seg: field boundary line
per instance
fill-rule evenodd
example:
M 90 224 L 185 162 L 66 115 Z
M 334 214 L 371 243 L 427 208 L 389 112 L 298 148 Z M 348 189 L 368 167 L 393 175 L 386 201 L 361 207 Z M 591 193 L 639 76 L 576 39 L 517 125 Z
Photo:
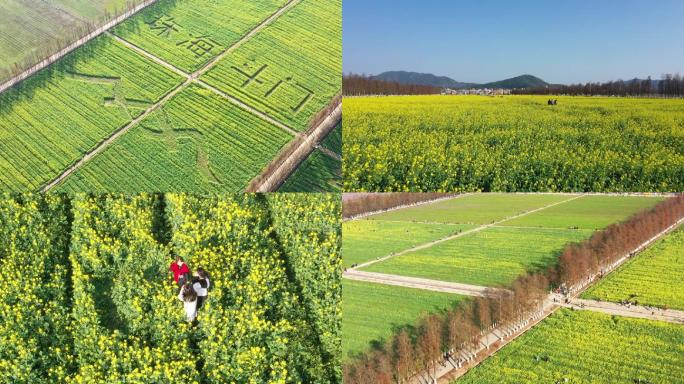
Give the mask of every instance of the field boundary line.
M 358 269 L 366 267 L 373 264 L 385 261 L 389 259 L 409 253 L 428 248 L 441 243 L 484 230 L 488 228 L 493 227 L 504 222 L 528 215 L 549 208 L 578 199 L 585 196 L 582 194 L 573 196 L 572 198 L 556 202 L 511 216 L 505 218 L 488 224 L 486 224 L 435 240 L 401 251 L 359 264 L 350 269 Z
M 450 293 L 468 296 L 485 297 L 500 289 L 495 288 L 459 283 L 449 282 L 438 280 L 419 278 L 405 276 L 353 270 L 348 270 L 343 273 L 344 278 L 350 280 L 366 282 L 411 288 L 437 292 Z
M 626 317 L 638 318 L 662 321 L 680 324 L 684 324 L 684 311 L 671 309 L 665 310 L 661 308 L 632 305 L 628 307 L 617 303 L 597 300 L 575 299 L 568 303 L 561 303 L 561 306 L 575 310 L 585 310 Z
M 315 149 L 317 144 L 319 143 L 333 131 L 342 118 L 342 105 L 341 100 L 330 113 L 316 126 L 308 132 L 297 136 L 299 140 L 295 139 L 281 151 L 281 155 L 278 156 L 267 166 L 265 171 L 258 175 L 251 181 L 246 189 L 247 192 L 273 192 L 277 190 Z
M 93 148 L 87 152 L 79 159 L 41 189 L 43 194 L 63 182 L 67 177 L 105 149 L 117 139 L 124 134 L 150 114 L 156 110 L 195 81 L 201 72 L 200 71 L 210 69 L 218 60 L 210 60 L 204 67 L 187 77 L 185 81 L 170 91 L 162 98 L 147 109 L 139 116 L 113 132 Z M 246 35 L 229 47 L 219 56 L 224 57 L 227 52 L 239 45 L 243 44 L 253 36 L 271 23 L 294 5 L 298 4 L 302 0 L 291 0 L 289 2 L 265 20 L 260 23 Z M 150 4 L 157 0 L 148 0 Z
M 352 221 L 362 219 L 371 216 L 384 213 L 402 209 L 407 208 L 428 204 L 439 202 L 471 195 L 473 193 L 463 193 L 461 194 L 450 194 L 447 196 L 437 198 L 418 202 L 407 204 L 405 204 L 394 207 L 363 213 L 353 216 L 347 218 L 343 218 L 343 221 Z
M 476 359 L 472 365 L 468 364 L 463 367 L 455 367 L 449 368 L 445 365 L 440 367 L 439 372 L 435 378 L 439 384 L 448 384 L 461 377 L 471 369 L 475 367 L 492 355 L 502 347 L 514 340 L 559 309 L 565 307 L 563 302 L 565 298 L 562 294 L 550 293 L 541 303 L 541 310 L 532 314 L 529 319 L 522 322 L 522 326 L 514 328 L 513 333 L 498 341 L 503 344 L 493 349 L 481 348 L 474 355 Z M 673 224 L 644 242 L 611 265 L 612 267 L 604 276 L 614 271 L 622 264 L 646 249 L 656 241 L 668 234 L 684 223 L 684 216 Z M 595 273 L 590 279 L 588 284 L 581 285 L 579 289 L 570 289 L 570 294 L 568 299 L 576 299 L 583 290 L 597 282 Z M 487 353 L 481 356 L 476 355 L 483 350 L 487 350 Z M 420 381 L 412 381 L 417 383 Z
M 39 62 L 30 67 L 21 73 L 0 84 L 0 94 L 18 84 L 57 61 L 69 53 L 112 28 L 147 7 L 157 2 L 159 0 L 147 0 L 142 3 L 127 11 L 99 27 L 93 31 Z

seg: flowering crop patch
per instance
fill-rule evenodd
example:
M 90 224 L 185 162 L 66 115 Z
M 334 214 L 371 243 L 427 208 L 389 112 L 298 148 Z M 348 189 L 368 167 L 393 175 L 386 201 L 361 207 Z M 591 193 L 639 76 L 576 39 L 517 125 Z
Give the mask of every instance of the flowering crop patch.
M 467 96 L 401 96 L 397 97 L 344 98 L 345 128 L 345 156 L 343 165 L 346 191 L 582 191 L 679 191 L 684 189 L 684 107 L 680 100 L 583 97 L 559 97 L 557 107 L 546 106 L 546 97 L 520 96 L 498 98 Z
M 585 292 L 582 297 L 590 299 L 619 302 L 623 300 L 636 301 L 641 305 L 676 308 L 684 311 L 684 286 L 681 282 L 684 271 L 684 263 L 681 258 L 684 253 L 684 230 L 680 229 L 667 236 L 636 257 L 629 261 Z
M 261 195 L 222 196 L 205 199 L 183 195 L 142 195 L 127 196 L 115 195 L 94 196 L 90 195 L 0 198 L 0 275 L 8 288 L 0 302 L 0 383 L 77 383 L 110 382 L 145 383 L 227 383 L 339 382 L 340 309 L 339 262 L 339 203 L 331 196 L 284 196 L 268 203 Z M 176 297 L 179 290 L 166 271 L 175 254 L 183 256 L 193 270 L 203 266 L 210 274 L 211 286 L 207 302 L 199 312 L 196 326 L 185 323 L 183 307 Z
M 536 326 L 454 382 L 460 384 L 501 383 L 594 383 L 598 384 L 621 383 L 674 383 L 684 376 L 681 346 L 684 342 L 684 328 L 680 325 L 648 320 L 626 318 L 587 311 L 574 311 L 562 309 Z

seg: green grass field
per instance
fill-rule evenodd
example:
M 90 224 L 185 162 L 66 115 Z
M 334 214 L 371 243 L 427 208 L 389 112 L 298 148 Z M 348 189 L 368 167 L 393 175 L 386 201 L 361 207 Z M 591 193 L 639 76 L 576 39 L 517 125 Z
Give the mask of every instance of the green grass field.
M 180 83 L 180 78 L 164 68 L 156 65 L 107 36 L 103 36 L 77 50 L 50 68 L 35 75 L 18 86 L 0 94 L 0 171 L 3 175 L 0 184 L 1 190 L 35 190 L 52 179 L 118 128 L 128 123 L 143 112 L 145 108 L 155 102 Z
M 553 229 L 537 229 L 494 227 L 441 243 L 431 247 L 399 256 L 368 266 L 363 270 L 385 273 L 486 286 L 507 286 L 526 271 L 537 270 L 553 264 L 560 252 L 567 243 L 582 240 L 590 236 L 593 231 L 583 230 Z
M 228 48 L 285 4 L 286 0 L 186 0 L 173 2 L 162 1 L 145 9 L 139 16 L 130 19 L 116 27 L 113 32 L 117 35 L 187 72 L 194 72 L 210 60 Z
M 71 191 L 114 191 L 133 192 L 143 190 L 167 191 L 188 190 L 223 191 L 242 191 L 247 185 L 291 138 L 289 134 L 252 114 L 238 107 L 221 97 L 196 85 L 192 85 L 177 95 L 161 109 L 145 118 L 141 123 L 68 178 L 59 188 Z
M 457 380 L 456 384 L 472 384 L 495 383 L 507 384 L 534 383 L 590 383 L 594 384 L 639 383 L 667 384 L 680 382 L 684 375 L 683 353 L 684 329 L 681 325 L 638 319 L 625 318 L 586 311 L 574 311 L 563 309 L 530 330 Z
M 377 343 L 382 343 L 393 334 L 394 329 L 414 325 L 416 320 L 421 314 L 440 312 L 453 307 L 457 302 L 466 299 L 462 296 L 444 293 L 346 280 L 343 280 L 342 319 L 342 337 L 343 359 L 365 351 Z
M 552 227 L 562 228 L 575 227 L 583 229 L 601 229 L 611 224 L 623 221 L 638 212 L 652 207 L 665 198 L 659 197 L 623 196 L 607 196 L 587 195 L 575 200 L 571 201 L 503 223 L 501 225 L 511 226 Z
M 343 241 L 342 250 L 343 262 L 346 267 L 378 258 L 454 234 L 473 227 L 468 225 L 446 225 L 368 220 L 361 219 L 343 222 Z
M 340 192 L 342 179 L 341 170 L 341 162 L 316 149 L 309 156 L 299 167 L 286 181 L 280 188 L 278 192 Z
M 684 285 L 682 281 L 684 277 L 684 229 L 679 229 L 661 240 L 622 266 L 585 292 L 582 298 L 617 302 L 627 299 L 631 301 L 637 300 L 640 305 L 674 308 L 684 310 Z
M 207 82 L 265 113 L 300 131 L 306 130 L 312 117 L 326 106 L 341 89 L 342 0 L 304 0 L 246 43 L 239 47 L 201 78 Z
M 342 148 L 343 144 L 342 137 L 342 126 L 340 123 L 326 138 L 321 144 L 324 147 L 336 153 L 342 157 Z
M 345 190 L 352 191 L 509 191 L 594 191 L 682 191 L 684 187 L 684 106 L 680 100 L 596 97 L 558 97 L 558 106 L 547 107 L 547 96 L 520 96 L 496 97 L 430 95 L 426 96 L 356 97 L 344 99 Z
M 405 221 L 455 223 L 487 224 L 528 211 L 565 200 L 571 199 L 573 196 L 545 194 L 473 194 L 442 201 L 387 212 L 369 217 L 372 220 L 392 220 Z

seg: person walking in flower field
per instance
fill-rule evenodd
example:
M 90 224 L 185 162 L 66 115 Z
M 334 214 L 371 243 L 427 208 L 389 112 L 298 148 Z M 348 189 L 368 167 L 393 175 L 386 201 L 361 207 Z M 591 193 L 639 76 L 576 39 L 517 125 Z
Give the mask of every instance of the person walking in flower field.
M 187 322 L 192 322 L 196 319 L 197 313 L 198 296 L 193 287 L 192 283 L 188 281 L 182 287 L 178 295 L 178 299 L 183 302 Z
M 173 274 L 174 281 L 180 286 L 183 286 L 188 279 L 190 273 L 190 269 L 181 256 L 176 256 L 175 261 L 170 265 L 169 269 Z
M 210 286 L 210 283 L 208 274 L 203 268 L 198 268 L 194 274 L 192 280 L 194 289 L 198 296 L 197 311 L 201 308 L 206 300 L 208 294 L 208 290 Z

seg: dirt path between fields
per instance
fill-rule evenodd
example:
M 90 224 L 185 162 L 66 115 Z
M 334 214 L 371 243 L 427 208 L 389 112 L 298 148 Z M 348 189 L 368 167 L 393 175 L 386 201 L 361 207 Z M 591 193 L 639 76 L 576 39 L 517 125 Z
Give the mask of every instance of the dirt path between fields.
M 57 52 L 1 84 L 0 85 L 0 93 L 1 93 L 26 79 L 55 62 L 74 50 L 112 28 L 152 4 L 159 0 L 147 0 L 94 30 L 94 31 L 79 39 Z
M 629 306 L 616 303 L 581 299 L 574 299 L 567 303 L 560 304 L 561 306 L 578 310 L 586 310 L 600 312 L 612 315 L 647 319 L 663 321 L 674 323 L 684 324 L 684 311 L 675 310 L 644 306 L 629 305 Z
M 187 78 L 182 84 L 171 91 L 157 102 L 145 110 L 141 115 L 122 127 L 116 130 L 58 176 L 43 187 L 40 192 L 46 192 L 63 182 L 66 178 L 98 154 L 103 151 L 116 140 L 180 92 L 194 82 L 196 82 L 204 87 L 218 91 L 214 88 L 198 80 L 198 76 L 207 71 L 219 61 L 215 58 L 200 69 L 192 74 L 188 74 L 159 58 L 152 59 L 153 55 L 147 52 L 143 55 L 149 58 L 178 74 Z M 224 57 L 227 53 L 232 51 L 243 44 L 269 25 L 280 16 L 300 2 L 302 0 L 291 0 L 276 12 L 258 25 L 222 53 L 216 57 Z M 236 103 L 237 99 L 231 98 L 227 98 L 233 102 L 264 119 L 265 115 L 240 102 Z M 122 42 L 128 47 L 141 54 L 142 49 L 131 44 L 120 38 L 116 40 Z M 284 124 L 277 122 L 269 117 L 267 121 L 272 122 L 282 129 Z M 288 131 L 295 132 L 291 128 L 287 127 Z
M 351 269 L 360 269 L 376 263 L 384 261 L 394 257 L 400 256 L 409 253 L 428 248 L 441 243 L 474 233 L 479 232 L 485 229 L 496 226 L 504 222 L 519 218 L 554 206 L 578 199 L 584 196 L 583 194 L 579 194 L 567 199 L 514 215 L 510 216 L 498 221 L 483 225 L 467 230 L 436 240 L 426 243 L 395 253 L 379 258 L 356 265 Z
M 495 288 L 436 280 L 395 275 L 361 271 L 355 270 L 348 270 L 343 273 L 343 277 L 349 280 L 376 283 L 395 286 L 427 290 L 431 291 L 456 294 L 469 296 L 484 297 L 496 290 Z

